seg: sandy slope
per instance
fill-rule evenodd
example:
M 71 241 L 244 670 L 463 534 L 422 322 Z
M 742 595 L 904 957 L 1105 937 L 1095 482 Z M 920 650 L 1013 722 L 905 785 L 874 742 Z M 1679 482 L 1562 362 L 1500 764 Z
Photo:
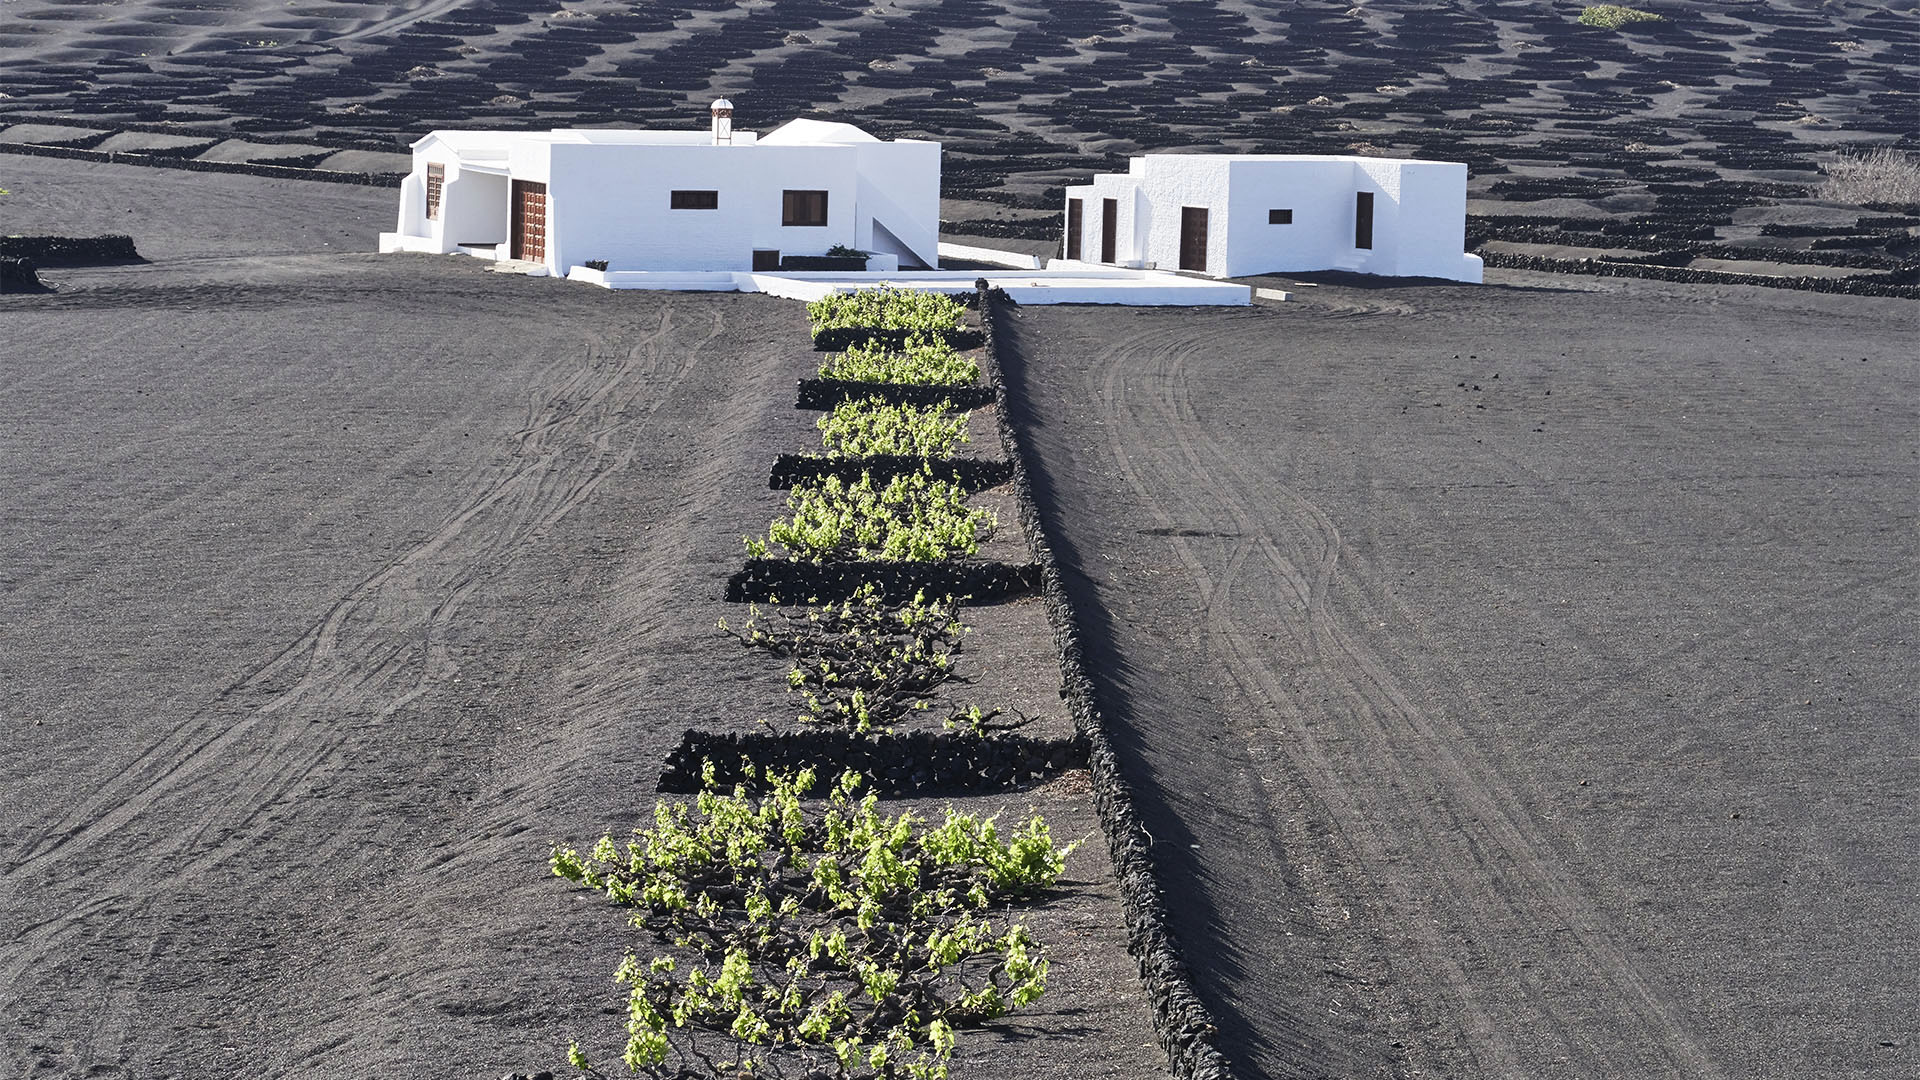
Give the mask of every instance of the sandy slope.
M 623 1002 L 609 977 L 632 942 L 617 913 L 546 874 L 549 847 L 649 817 L 662 758 L 686 726 L 727 726 L 789 708 L 778 677 L 719 638 L 721 581 L 741 564 L 740 534 L 764 526 L 782 498 L 765 485 L 773 454 L 801 446 L 813 418 L 791 408 L 793 380 L 813 363 L 799 305 L 763 297 L 615 294 L 558 281 L 493 275 L 471 260 L 327 254 L 324 244 L 364 249 L 389 212 L 387 192 L 31 160 L 10 184 L 19 218 L 152 235 L 150 265 L 48 272 L 61 290 L 0 305 L 0 686 L 0 1060 L 17 1076 L 477 1076 L 555 1065 L 570 1038 L 613 1058 Z M 1058 978 L 1044 1009 L 962 1044 L 960 1076 L 1030 1077 L 1085 1058 L 1098 1076 L 1150 1077 L 1159 1060 L 1124 945 L 1109 872 L 1096 843 L 1072 866 L 1073 894 L 1031 920 L 1057 946 Z M 1064 839 L 1098 829 L 1072 779 L 1049 791 L 973 801 L 979 810 L 1044 806 Z M 1020 678 L 1049 668 L 1044 622 L 1036 610 L 989 619 Z M 988 673 L 981 694 L 1009 691 Z
M 1664 1077 L 1892 1077 L 1920 1071 L 1910 1003 L 1920 991 L 1911 854 L 1920 842 L 1914 790 L 1916 574 L 1920 572 L 1920 386 L 1905 343 L 1917 327 L 1910 303 L 1612 283 L 1569 292 L 1552 278 L 1496 275 L 1490 288 L 1301 288 L 1301 302 L 1231 314 L 1026 309 L 1016 333 L 1047 490 L 1093 617 L 1094 659 L 1139 777 L 1159 799 L 1150 824 L 1179 902 L 1171 906 L 1237 1060 L 1256 1076 Z

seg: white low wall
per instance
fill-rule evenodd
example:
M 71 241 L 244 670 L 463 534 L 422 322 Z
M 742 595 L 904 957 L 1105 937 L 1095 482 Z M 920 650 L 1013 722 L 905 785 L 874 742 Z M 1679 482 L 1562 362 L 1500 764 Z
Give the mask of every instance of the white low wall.
M 817 272 L 723 272 L 603 271 L 573 266 L 567 279 L 619 290 L 717 291 L 755 292 L 809 302 L 831 294 L 886 286 L 958 294 L 971 293 L 982 276 L 1019 303 L 1033 305 L 1077 303 L 1134 306 L 1245 306 L 1251 303 L 1253 290 L 1242 284 L 1156 272 L 1056 261 L 1046 270 L 1004 271 L 911 271 L 895 273 Z
M 1037 270 L 1042 268 L 1042 259 L 1038 256 L 1029 255 L 997 249 L 942 242 L 938 246 L 938 253 L 941 260 L 951 259 L 985 263 L 991 265 L 1023 270 Z
M 407 234 L 382 232 L 378 238 L 378 249 L 379 253 L 413 252 L 438 254 L 440 250 L 438 241 L 431 237 L 417 236 Z
M 758 292 L 783 298 L 811 302 L 841 290 L 833 283 L 804 280 L 806 274 L 743 273 L 736 275 L 740 292 Z
M 731 271 L 603 271 L 581 266 L 573 266 L 566 278 L 616 290 L 706 291 L 740 291 L 738 279 L 746 275 Z

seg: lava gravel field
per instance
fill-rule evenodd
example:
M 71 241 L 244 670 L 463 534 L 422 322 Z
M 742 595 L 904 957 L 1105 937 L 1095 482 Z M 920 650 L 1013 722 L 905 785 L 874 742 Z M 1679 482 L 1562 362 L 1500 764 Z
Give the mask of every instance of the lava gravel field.
M 1027 307 L 1004 321 L 1011 418 L 1035 444 L 1037 494 L 1085 624 L 1087 658 L 1156 846 L 1176 933 L 1241 1075 L 1269 1077 L 1677 1078 L 1894 1077 L 1920 1074 L 1920 943 L 1916 648 L 1920 635 L 1920 375 L 1910 347 L 1920 323 L 1911 302 L 1489 271 L 1486 287 L 1310 278 L 1292 302 L 1231 312 Z
M 18 157 L 9 160 L 7 220 L 29 232 L 132 233 L 147 262 L 42 271 L 53 292 L 0 298 L 0 1071 L 17 1077 L 489 1077 L 558 1067 L 572 1039 L 599 1061 L 618 1060 L 627 999 L 612 973 L 638 941 L 621 912 L 548 872 L 550 848 L 650 823 L 663 761 L 687 728 L 743 729 L 792 709 L 781 668 L 719 634 L 724 582 L 786 499 L 767 482 L 776 455 L 818 443 L 813 414 L 794 409 L 795 382 L 818 366 L 800 304 L 762 296 L 616 293 L 558 280 L 489 273 L 477 259 L 364 255 L 392 211 L 389 191 Z M 1048 994 L 1033 1008 L 960 1038 L 953 1075 L 977 1080 L 1164 1076 L 1083 769 L 1028 790 L 953 799 L 974 814 L 1044 812 L 1059 841 L 1089 840 L 1068 863 L 1060 898 L 1022 914 L 1053 962 Z M 1058 709 L 1059 667 L 1041 605 L 1025 600 L 975 611 L 979 647 L 960 656 L 980 700 Z

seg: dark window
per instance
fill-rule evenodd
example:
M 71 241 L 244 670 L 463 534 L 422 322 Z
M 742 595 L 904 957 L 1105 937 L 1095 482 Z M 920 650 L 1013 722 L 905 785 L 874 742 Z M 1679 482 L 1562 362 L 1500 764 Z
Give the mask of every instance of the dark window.
M 813 227 L 824 226 L 828 223 L 828 191 L 786 190 L 783 197 L 783 226 Z
M 425 196 L 426 218 L 430 220 L 438 219 L 444 189 L 445 167 L 441 164 L 428 164 L 426 173 Z
M 1269 224 L 1280 225 L 1291 224 L 1293 219 L 1292 209 L 1270 209 L 1268 217 Z
M 1081 259 L 1082 251 L 1083 211 L 1083 202 L 1079 199 L 1069 199 L 1067 213 L 1066 259 L 1077 261 Z
M 1361 192 L 1356 194 L 1355 248 L 1372 249 L 1374 196 L 1371 192 Z
M 714 210 L 718 208 L 718 192 L 709 190 L 673 190 L 670 195 L 670 208 L 678 210 Z
M 1208 210 L 1204 208 L 1182 207 L 1179 242 L 1179 269 L 1184 270 L 1206 272 L 1207 255 Z
M 1102 199 L 1102 212 L 1101 261 L 1107 263 L 1116 263 L 1117 239 L 1117 199 Z

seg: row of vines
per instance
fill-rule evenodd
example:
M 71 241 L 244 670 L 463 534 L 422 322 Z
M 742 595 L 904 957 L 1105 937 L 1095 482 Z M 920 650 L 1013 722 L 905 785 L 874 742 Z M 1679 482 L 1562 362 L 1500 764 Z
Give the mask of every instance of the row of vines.
M 794 467 L 784 513 L 743 544 L 767 591 L 717 628 L 722 638 L 784 665 L 790 710 L 764 723 L 764 738 L 723 736 L 740 760 L 698 762 L 699 776 L 692 799 L 660 799 L 648 828 L 551 853 L 552 873 L 624 909 L 641 942 L 614 974 L 628 995 L 621 1067 L 654 1079 L 785 1077 L 808 1080 L 933 1080 L 945 1078 L 964 1032 L 1034 1003 L 1045 993 L 1049 961 L 1018 913 L 1050 895 L 1074 846 L 1056 843 L 1041 815 L 1010 823 L 950 808 L 938 819 L 887 809 L 880 796 L 900 787 L 844 763 L 874 761 L 877 748 L 967 762 L 1004 758 L 1004 747 L 1043 745 L 1012 734 L 1030 719 L 987 702 L 958 700 L 969 599 L 934 587 L 989 570 L 975 558 L 1000 523 L 973 499 L 992 472 L 954 454 L 968 441 L 968 402 L 979 401 L 981 366 L 967 351 L 980 340 L 965 305 L 937 293 L 885 289 L 830 296 L 808 306 L 815 347 L 831 351 L 815 383 L 838 388 L 818 421 L 822 447 Z M 576 1043 L 568 1060 L 594 1076 L 603 1071 Z M 795 764 L 794 746 L 839 748 Z M 1035 773 L 983 770 L 994 784 Z

